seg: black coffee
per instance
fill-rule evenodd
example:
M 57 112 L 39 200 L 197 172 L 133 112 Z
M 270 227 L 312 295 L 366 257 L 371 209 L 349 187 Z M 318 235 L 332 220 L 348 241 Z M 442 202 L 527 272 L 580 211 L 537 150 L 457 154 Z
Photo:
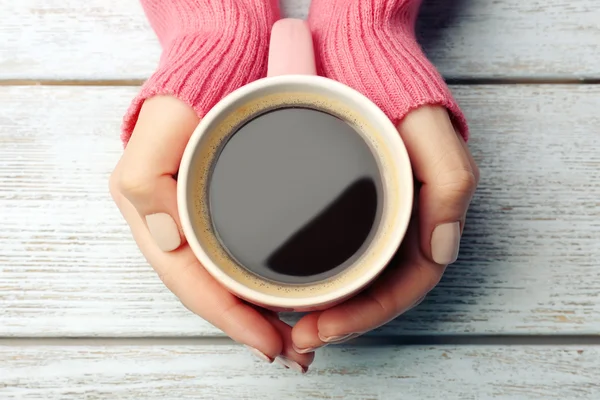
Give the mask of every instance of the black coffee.
M 353 262 L 360 254 L 370 239 L 379 217 L 381 185 L 377 163 L 367 144 L 351 126 L 336 117 L 316 110 L 301 108 L 285 108 L 264 114 L 248 122 L 235 133 L 224 147 L 216 162 L 209 186 L 210 213 L 217 235 L 231 256 L 253 273 L 278 282 L 289 283 L 309 283 L 332 276 Z

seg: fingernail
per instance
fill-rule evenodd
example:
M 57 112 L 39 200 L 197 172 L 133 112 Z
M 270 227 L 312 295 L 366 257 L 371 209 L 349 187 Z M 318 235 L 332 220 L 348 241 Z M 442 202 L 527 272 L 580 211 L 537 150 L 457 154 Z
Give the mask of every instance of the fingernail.
M 277 362 L 281 365 L 285 367 L 285 368 L 292 369 L 303 374 L 307 372 L 308 368 L 302 366 L 298 363 L 290 359 L 283 356 L 280 356 L 275 359 L 276 363 Z
M 178 248 L 181 244 L 181 239 L 177 225 L 172 217 L 165 213 L 158 213 L 149 215 L 145 217 L 148 229 L 151 235 L 160 249 L 165 252 L 169 252 Z
M 425 300 L 426 296 L 423 296 L 412 305 L 407 311 L 409 311 L 417 307 Z
M 295 351 L 300 354 L 305 354 L 313 352 L 320 348 L 325 347 L 325 345 L 316 347 L 303 348 L 299 348 L 294 345 L 293 346 L 294 351 Z
M 351 333 L 346 335 L 335 336 L 331 336 L 329 337 L 323 336 L 319 333 L 318 332 L 318 336 L 320 340 L 326 343 L 331 344 L 339 344 L 352 337 L 355 334 Z
M 434 229 L 431 240 L 432 257 L 435 262 L 442 265 L 446 265 L 454 263 L 457 260 L 460 246 L 460 225 L 459 221 L 454 223 L 450 223 L 439 225 Z
M 258 358 L 263 361 L 268 363 L 272 363 L 273 361 L 273 359 L 269 357 L 265 354 L 258 350 L 250 346 L 245 345 L 246 348 L 253 354 Z

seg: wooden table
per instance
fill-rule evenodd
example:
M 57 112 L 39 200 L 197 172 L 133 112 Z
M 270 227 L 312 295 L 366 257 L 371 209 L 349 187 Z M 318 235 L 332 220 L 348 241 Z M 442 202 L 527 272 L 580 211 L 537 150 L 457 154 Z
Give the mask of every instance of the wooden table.
M 121 116 L 143 80 L 154 70 L 160 50 L 136 0 L 0 0 L 0 399 L 363 399 L 600 399 L 600 67 L 600 5 L 597 0 L 426 0 L 420 21 L 422 45 L 450 83 L 472 125 L 472 151 L 482 170 L 482 181 L 468 219 L 461 258 L 421 306 L 364 339 L 345 346 L 322 349 L 309 375 L 301 376 L 273 365 L 264 365 L 199 318 L 189 313 L 163 286 L 138 251 L 107 190 L 107 177 L 122 151 L 118 138 Z M 305 16 L 308 0 L 290 0 L 284 5 L 286 15 Z

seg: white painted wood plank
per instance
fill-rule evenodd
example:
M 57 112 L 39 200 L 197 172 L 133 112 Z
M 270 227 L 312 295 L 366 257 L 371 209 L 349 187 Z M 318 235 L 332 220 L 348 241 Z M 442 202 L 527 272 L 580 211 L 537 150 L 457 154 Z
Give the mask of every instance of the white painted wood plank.
M 479 1 L 462 0 L 449 2 L 444 0 L 425 0 L 419 27 L 421 41 L 427 53 L 445 75 L 452 78 L 527 77 L 574 78 L 600 78 L 600 32 L 598 25 L 600 10 L 596 0 L 573 0 L 523 1 L 519 0 Z M 20 0 L 22 1 L 0 1 L 0 79 L 146 79 L 155 68 L 159 55 L 159 48 L 144 16 L 138 0 Z M 282 0 L 284 16 L 305 17 L 310 0 Z
M 310 371 L 305 375 L 282 369 L 278 364 L 268 365 L 256 360 L 241 346 L 155 346 L 52 346 L 0 347 L 0 397 L 5 400 L 14 399 L 72 400 L 87 399 L 199 399 L 300 399 L 304 400 L 341 399 L 355 400 L 378 399 L 436 400 L 441 399 L 597 399 L 600 394 L 598 367 L 600 347 L 475 347 L 401 347 L 326 349 L 320 351 Z
M 541 86 L 470 86 L 453 88 L 472 124 L 472 149 L 481 167 L 482 181 L 468 219 L 460 262 L 449 268 L 443 281 L 421 306 L 379 332 L 387 334 L 406 333 L 600 333 L 600 118 L 597 112 L 600 85 Z M 184 309 L 164 287 L 139 254 L 120 215 L 109 198 L 106 181 L 121 152 L 118 133 L 122 113 L 138 89 L 126 87 L 0 87 L 0 336 L 74 336 L 215 335 L 220 333 Z
M 596 0 L 501 0 L 489 1 L 467 0 L 425 0 L 419 22 L 419 38 L 426 52 L 437 67 L 445 76 L 453 78 L 559 78 L 600 78 L 600 30 L 597 25 L 600 18 L 600 8 Z

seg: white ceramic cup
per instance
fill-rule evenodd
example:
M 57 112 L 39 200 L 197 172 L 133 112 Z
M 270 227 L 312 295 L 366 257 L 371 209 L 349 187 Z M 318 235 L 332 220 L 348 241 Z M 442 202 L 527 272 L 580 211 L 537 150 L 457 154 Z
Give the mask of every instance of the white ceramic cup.
M 278 311 L 310 311 L 328 308 L 349 298 L 363 289 L 383 271 L 397 250 L 406 232 L 411 215 L 413 200 L 413 177 L 409 157 L 396 128 L 382 111 L 365 96 L 345 85 L 316 75 L 312 37 L 307 25 L 303 20 L 280 20 L 273 28 L 269 59 L 269 76 L 238 89 L 219 102 L 202 120 L 191 137 L 184 153 L 178 175 L 178 205 L 183 230 L 189 245 L 200 262 L 213 277 L 233 294 L 256 305 Z M 254 274 L 232 258 L 219 240 L 211 221 L 208 197 L 208 189 L 214 164 L 227 141 L 244 123 L 269 111 L 290 107 L 311 108 L 334 115 L 352 126 L 370 148 L 379 167 L 383 199 L 379 221 L 362 252 L 351 265 L 336 275 L 311 284 L 293 284 L 276 282 Z

